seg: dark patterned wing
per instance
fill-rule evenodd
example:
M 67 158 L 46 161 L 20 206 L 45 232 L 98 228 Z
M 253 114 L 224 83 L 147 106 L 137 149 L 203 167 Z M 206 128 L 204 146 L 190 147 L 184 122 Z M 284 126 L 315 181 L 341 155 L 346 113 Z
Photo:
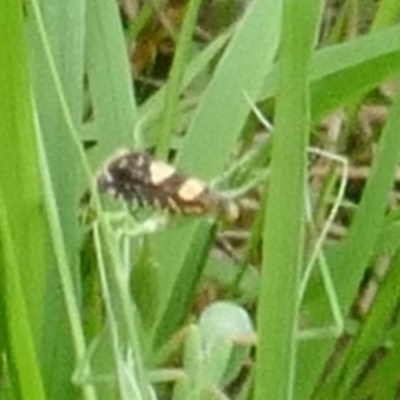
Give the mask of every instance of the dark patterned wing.
M 238 208 L 232 201 L 222 196 L 197 178 L 187 177 L 180 173 L 172 166 L 162 161 L 156 159 L 144 152 L 127 150 L 117 152 L 97 175 L 97 184 L 99 192 L 107 192 L 116 198 L 120 198 L 129 203 L 136 202 L 139 206 L 149 205 L 175 213 L 192 214 L 217 214 L 227 219 L 232 220 L 236 219 L 238 214 Z

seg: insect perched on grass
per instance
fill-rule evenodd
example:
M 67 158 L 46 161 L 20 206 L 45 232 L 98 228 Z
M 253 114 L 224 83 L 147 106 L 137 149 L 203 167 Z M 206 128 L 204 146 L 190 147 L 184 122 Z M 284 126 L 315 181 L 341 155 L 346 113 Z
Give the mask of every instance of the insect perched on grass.
M 188 177 L 180 173 L 171 165 L 154 158 L 146 152 L 124 149 L 113 155 L 96 176 L 97 185 L 99 192 L 105 192 L 128 203 L 135 203 L 142 207 L 147 205 L 174 213 L 190 215 L 212 215 L 220 217 L 225 220 L 234 221 L 238 216 L 238 207 L 233 201 L 223 196 L 208 186 L 205 182 L 193 177 Z

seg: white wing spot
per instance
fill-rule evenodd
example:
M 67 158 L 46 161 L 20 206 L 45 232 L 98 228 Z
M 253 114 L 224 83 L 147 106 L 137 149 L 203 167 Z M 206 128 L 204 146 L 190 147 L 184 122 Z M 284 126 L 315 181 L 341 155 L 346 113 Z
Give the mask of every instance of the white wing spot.
M 161 161 L 154 161 L 150 163 L 150 167 L 149 167 L 151 179 L 152 184 L 157 185 L 161 183 L 170 177 L 174 174 L 175 174 L 175 169 L 171 166 Z
M 178 194 L 181 199 L 185 201 L 193 201 L 200 195 L 205 191 L 206 187 L 205 183 L 197 179 L 193 178 L 188 178 L 182 185 L 179 189 Z
M 122 157 L 119 162 L 118 164 L 118 168 L 120 169 L 124 169 L 128 167 L 129 166 L 129 162 L 127 158 L 126 157 Z

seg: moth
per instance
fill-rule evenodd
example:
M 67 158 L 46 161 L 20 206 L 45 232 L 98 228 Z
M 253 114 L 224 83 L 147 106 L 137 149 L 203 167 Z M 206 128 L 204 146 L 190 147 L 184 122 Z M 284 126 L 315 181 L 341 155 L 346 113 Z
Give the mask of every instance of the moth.
M 238 216 L 238 207 L 234 202 L 211 188 L 203 181 L 194 177 L 189 177 L 177 171 L 173 166 L 155 158 L 145 152 L 128 149 L 123 149 L 114 154 L 99 172 L 96 177 L 96 181 L 99 192 L 107 193 L 128 203 L 135 203 L 141 206 L 150 206 L 171 212 L 191 215 L 195 214 L 200 215 L 209 214 L 221 216 L 225 220 L 234 221 Z

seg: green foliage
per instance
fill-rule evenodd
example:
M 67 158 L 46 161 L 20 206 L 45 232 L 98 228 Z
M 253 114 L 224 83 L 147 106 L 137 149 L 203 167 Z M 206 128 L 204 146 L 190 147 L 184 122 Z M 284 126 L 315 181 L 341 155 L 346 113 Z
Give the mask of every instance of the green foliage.
M 318 242 L 337 190 L 337 172 L 331 158 L 324 159 L 331 167 L 317 191 L 307 173 L 315 168 L 307 149 L 312 144 L 340 154 L 353 169 L 358 167 L 346 140 L 358 137 L 352 123 L 329 145 L 316 125 L 336 109 L 343 109 L 356 122 L 356 110 L 368 104 L 365 95 L 400 74 L 399 3 L 394 0 L 381 0 L 374 14 L 356 2 L 346 2 L 320 44 L 317 35 L 325 20 L 322 1 L 251 1 L 245 10 L 241 1 L 216 3 L 208 35 L 197 26 L 206 15 L 201 1 L 189 0 L 185 7 L 155 1 L 156 11 L 147 4 L 124 30 L 115 0 L 80 2 L 7 0 L 0 2 L 0 140 L 0 399 L 266 399 L 394 399 L 398 391 L 399 355 L 398 351 L 399 203 L 387 207 L 400 155 L 400 95 L 385 98 L 386 115 L 367 140 L 374 153 L 368 160 L 368 174 L 358 200 L 339 197 L 339 219 L 346 231 L 345 237 Z M 247 188 L 245 199 L 258 205 L 244 216 L 233 227 L 207 216 L 166 216 L 154 210 L 121 209 L 122 205 L 98 197 L 93 180 L 94 172 L 115 149 L 122 146 L 144 149 L 152 146 L 162 159 L 176 154 L 174 161 L 178 169 L 209 182 L 224 179 L 226 188 L 241 192 L 235 183 Z M 149 52 L 161 53 L 160 32 L 176 45 L 170 67 L 159 90 L 141 90 L 127 54 L 133 39 L 138 46 L 147 40 Z M 273 139 L 267 142 L 251 112 L 252 107 L 274 116 Z M 363 36 L 346 36 L 346 28 L 362 13 L 376 16 L 363 25 Z M 361 292 L 374 283 L 378 293 L 365 312 L 355 316 L 352 310 L 361 308 Z M 219 234 L 233 237 L 233 247 L 217 252 L 215 242 Z M 87 187 L 93 194 L 89 205 L 82 206 L 79 201 Z M 153 57 L 143 75 L 151 81 Z M 207 46 L 196 38 L 199 31 L 207 40 Z M 388 267 L 383 274 L 375 271 L 382 263 Z M 310 278 L 306 266 L 315 267 Z M 157 18 L 165 22 L 155 29 Z M 317 259 L 309 259 L 317 247 Z

